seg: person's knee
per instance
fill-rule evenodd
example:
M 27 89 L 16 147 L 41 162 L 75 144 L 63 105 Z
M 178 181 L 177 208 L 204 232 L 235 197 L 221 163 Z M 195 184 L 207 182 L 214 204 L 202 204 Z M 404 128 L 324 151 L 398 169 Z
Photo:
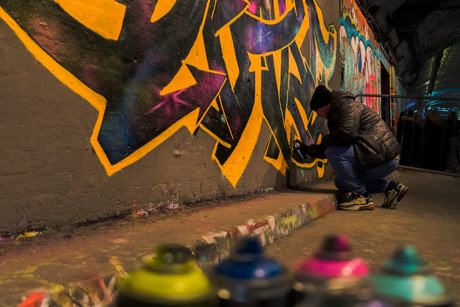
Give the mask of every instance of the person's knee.
M 325 152 L 326 157 L 329 161 L 334 160 L 338 160 L 339 156 L 340 155 L 337 155 L 327 150 Z
M 354 154 L 354 152 L 349 150 L 353 150 L 352 146 L 351 145 L 349 146 L 342 146 L 340 147 L 330 146 L 326 149 L 325 153 L 328 158 L 331 157 L 340 157 L 349 156 L 350 154 Z
M 335 168 L 335 167 L 340 165 L 344 163 L 349 163 L 355 166 L 355 161 L 354 150 L 352 146 L 345 146 L 343 147 L 328 147 L 326 151 L 325 150 L 326 157 L 331 165 Z

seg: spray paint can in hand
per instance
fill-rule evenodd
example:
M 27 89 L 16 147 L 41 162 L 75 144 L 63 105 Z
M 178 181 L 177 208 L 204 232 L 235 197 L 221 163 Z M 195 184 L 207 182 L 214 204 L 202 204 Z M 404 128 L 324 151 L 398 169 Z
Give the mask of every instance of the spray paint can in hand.
M 369 271 L 367 266 L 361 258 L 355 258 L 348 243 L 346 236 L 342 235 L 332 235 L 326 237 L 321 247 L 318 252 L 306 260 L 297 264 L 294 269 L 296 283 L 302 283 L 305 293 L 305 299 L 296 306 L 325 307 L 331 307 L 348 306 L 353 307 L 358 304 L 362 304 L 371 299 L 372 295 L 370 285 L 367 279 Z
M 163 245 L 158 248 L 156 257 L 120 281 L 119 285 L 119 289 L 115 299 L 115 307 L 170 307 L 174 306 L 189 307 L 212 307 L 216 306 L 218 301 L 213 288 L 208 278 L 198 267 L 196 262 L 192 257 L 191 251 L 184 246 L 178 245 Z
M 293 143 L 293 148 L 301 160 L 302 161 L 306 159 L 307 157 L 308 156 L 304 154 L 301 149 L 303 145 L 300 141 L 296 140 Z
M 433 273 L 433 271 L 419 255 L 414 247 L 410 246 L 406 246 L 397 250 L 393 257 L 386 261 L 381 272 L 377 274 L 372 274 L 370 278 L 375 294 L 375 300 L 368 305 L 368 307 L 401 306 L 454 306 L 456 300 L 456 296 L 452 289 L 443 284 Z
M 288 296 L 291 289 L 292 279 L 287 269 L 271 258 L 267 258 L 263 253 L 261 245 L 257 239 L 253 237 L 244 237 L 238 243 L 237 248 L 232 250 L 229 258 L 223 261 L 215 267 L 214 274 L 214 278 L 218 287 L 218 293 L 221 307 L 286 307 L 288 304 Z

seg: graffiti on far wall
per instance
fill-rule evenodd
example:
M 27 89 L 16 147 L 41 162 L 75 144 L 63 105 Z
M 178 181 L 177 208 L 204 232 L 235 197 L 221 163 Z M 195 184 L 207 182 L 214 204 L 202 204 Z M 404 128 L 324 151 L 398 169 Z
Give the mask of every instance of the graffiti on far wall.
M 342 0 L 342 7 L 343 14 L 340 20 L 340 51 L 343 57 L 344 67 L 344 81 L 342 89 L 350 92 L 354 94 L 380 94 L 381 65 L 377 50 L 373 48 L 368 36 L 373 35 L 363 15 L 354 0 Z M 361 101 L 374 110 L 379 114 L 381 109 L 379 98 L 369 97 L 364 98 L 360 97 Z
M 257 141 L 264 120 L 271 132 L 264 158 L 284 175 L 291 158 L 291 134 L 308 144 L 321 142 L 321 133 L 328 133 L 324 121 L 318 120 L 309 107 L 311 95 L 318 84 L 328 84 L 334 70 L 336 59 L 337 33 L 334 25 L 325 26 L 321 9 L 315 0 L 215 0 L 201 1 L 185 0 L 163 1 L 131 0 L 76 1 L 68 0 L 42 0 L 16 1 L 0 0 L 0 15 L 21 39 L 34 56 L 60 80 L 91 103 L 100 113 L 90 141 L 109 176 L 140 159 L 184 126 L 193 134 L 199 127 L 217 140 L 212 156 L 230 182 L 235 186 L 245 170 Z M 324 166 L 316 166 L 318 161 L 303 163 L 293 160 L 297 166 L 307 168 L 317 167 L 320 178 L 324 172 Z M 369 83 L 371 92 L 374 85 Z

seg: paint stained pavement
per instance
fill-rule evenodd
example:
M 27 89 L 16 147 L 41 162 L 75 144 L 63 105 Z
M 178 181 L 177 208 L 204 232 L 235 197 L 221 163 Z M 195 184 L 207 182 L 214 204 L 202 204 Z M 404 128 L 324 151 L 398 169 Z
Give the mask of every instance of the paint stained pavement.
M 127 218 L 90 225 L 76 229 L 34 236 L 0 241 L 0 306 L 17 306 L 23 301 L 21 307 L 34 306 L 98 306 L 111 303 L 117 280 L 154 255 L 154 248 L 161 243 L 174 243 L 185 244 L 193 250 L 202 269 L 206 270 L 228 255 L 230 248 L 234 246 L 238 238 L 244 235 L 258 236 L 263 245 L 267 245 L 316 220 L 335 210 L 337 205 L 332 194 L 316 194 L 293 190 L 277 191 L 269 190 L 254 194 L 175 208 L 165 213 L 152 212 L 138 212 Z
M 396 210 L 382 209 L 383 198 L 375 197 L 376 210 L 358 212 L 336 211 L 317 222 L 305 227 L 280 241 L 275 242 L 266 248 L 267 252 L 281 262 L 290 267 L 297 261 L 301 260 L 315 252 L 324 236 L 333 233 L 342 233 L 347 235 L 356 254 L 364 258 L 373 272 L 378 271 L 385 259 L 392 255 L 396 248 L 404 244 L 416 246 L 421 254 L 434 269 L 436 274 L 449 283 L 460 293 L 460 178 L 414 171 L 401 171 L 401 175 L 398 180 L 409 186 L 409 191 L 401 202 Z M 325 184 L 324 187 L 330 187 L 332 184 Z

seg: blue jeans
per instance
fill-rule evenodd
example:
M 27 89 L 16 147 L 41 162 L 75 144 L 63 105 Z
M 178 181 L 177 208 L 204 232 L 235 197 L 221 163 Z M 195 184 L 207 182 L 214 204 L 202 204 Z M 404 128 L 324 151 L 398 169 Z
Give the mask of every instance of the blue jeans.
M 333 147 L 332 146 L 328 147 L 325 153 L 329 163 L 331 164 L 337 175 L 335 182 L 336 187 L 342 192 L 355 192 L 359 194 L 372 193 L 384 193 L 386 190 L 390 181 L 382 179 L 392 173 L 397 167 L 400 161 L 394 159 L 374 168 L 364 172 L 359 172 L 357 167 L 354 148 L 351 144 L 351 146 Z

